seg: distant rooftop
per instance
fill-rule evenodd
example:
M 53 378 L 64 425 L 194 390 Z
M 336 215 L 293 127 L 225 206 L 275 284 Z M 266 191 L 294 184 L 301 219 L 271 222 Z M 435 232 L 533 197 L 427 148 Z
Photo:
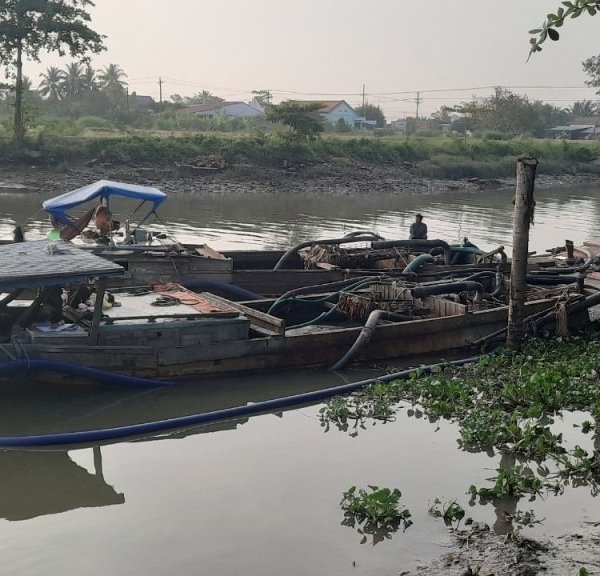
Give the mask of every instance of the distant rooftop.
M 318 111 L 321 113 L 328 113 L 330 112 L 340 105 L 346 101 L 342 100 L 293 100 L 291 101 L 297 104 L 304 105 L 321 104 L 322 108 Z

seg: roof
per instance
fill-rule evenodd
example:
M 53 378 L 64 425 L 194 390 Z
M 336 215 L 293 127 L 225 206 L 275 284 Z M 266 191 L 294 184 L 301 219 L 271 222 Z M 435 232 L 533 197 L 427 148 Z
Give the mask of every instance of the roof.
M 573 131 L 588 130 L 596 127 L 593 125 L 578 125 L 572 124 L 570 125 L 558 126 L 548 129 L 551 131 L 572 132 Z
M 304 104 L 308 105 L 313 104 L 322 104 L 322 108 L 318 111 L 321 113 L 327 113 L 331 112 L 336 108 L 342 104 L 346 104 L 351 108 L 344 100 L 298 100 L 293 100 L 294 103 L 299 104 Z
M 8 244 L 0 247 L 0 291 L 4 292 L 20 288 L 36 288 L 40 287 L 62 285 L 87 281 L 89 278 L 120 275 L 124 273 L 124 269 L 119 265 L 81 249 L 67 242 L 50 242 L 46 240 Z
M 71 219 L 66 215 L 66 211 L 73 207 L 97 198 L 101 200 L 114 195 L 153 202 L 155 208 L 167 197 L 165 193 L 156 188 L 152 187 L 118 182 L 106 180 L 99 180 L 99 181 L 42 202 L 42 206 L 45 211 L 57 217 L 57 219 L 63 223 L 70 223 Z

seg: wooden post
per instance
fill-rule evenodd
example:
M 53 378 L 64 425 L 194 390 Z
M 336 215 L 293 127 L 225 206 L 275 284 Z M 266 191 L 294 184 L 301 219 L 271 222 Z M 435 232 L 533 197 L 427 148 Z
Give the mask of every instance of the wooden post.
M 533 222 L 534 209 L 535 205 L 534 196 L 534 187 L 536 171 L 538 163 L 537 159 L 531 158 L 521 158 L 517 161 L 516 188 L 514 202 L 513 237 L 513 247 L 510 278 L 510 295 L 507 338 L 506 344 L 509 350 L 520 350 L 523 334 L 524 307 L 526 296 L 526 282 L 529 234 L 530 226 Z
M 99 327 L 102 316 L 103 303 L 106 287 L 106 278 L 101 278 L 96 281 L 96 299 L 93 314 L 92 322 L 89 334 L 89 345 L 97 345 L 98 341 L 98 337 Z

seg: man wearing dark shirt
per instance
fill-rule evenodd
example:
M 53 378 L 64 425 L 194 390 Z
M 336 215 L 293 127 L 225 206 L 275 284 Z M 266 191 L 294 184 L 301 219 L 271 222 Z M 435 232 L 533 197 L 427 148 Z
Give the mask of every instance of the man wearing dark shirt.
M 424 217 L 420 214 L 416 214 L 415 221 L 410 227 L 409 232 L 409 239 L 427 239 L 427 225 L 422 221 Z

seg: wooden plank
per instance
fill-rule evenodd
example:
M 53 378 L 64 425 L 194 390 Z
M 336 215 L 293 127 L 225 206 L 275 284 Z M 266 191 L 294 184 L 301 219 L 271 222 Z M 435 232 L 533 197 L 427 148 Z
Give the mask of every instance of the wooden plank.
M 206 299 L 219 305 L 226 305 L 234 308 L 246 316 L 250 320 L 251 326 L 256 326 L 262 329 L 266 329 L 271 333 L 282 335 L 285 331 L 285 321 L 281 319 L 254 309 L 242 304 L 224 299 L 216 295 L 204 292 L 202 294 Z

